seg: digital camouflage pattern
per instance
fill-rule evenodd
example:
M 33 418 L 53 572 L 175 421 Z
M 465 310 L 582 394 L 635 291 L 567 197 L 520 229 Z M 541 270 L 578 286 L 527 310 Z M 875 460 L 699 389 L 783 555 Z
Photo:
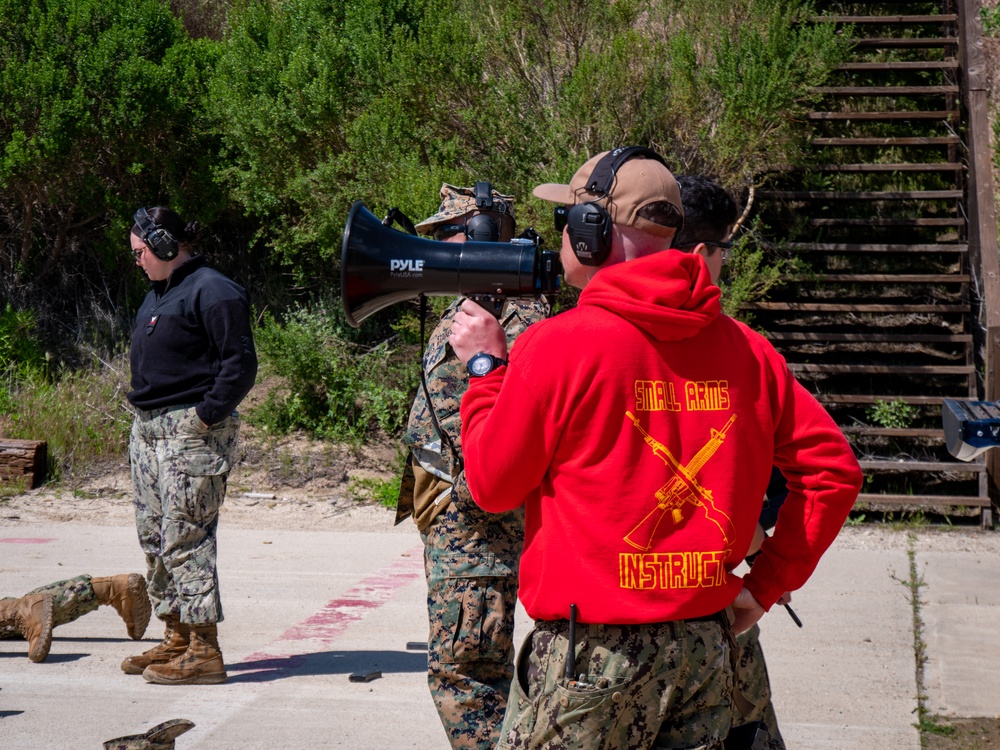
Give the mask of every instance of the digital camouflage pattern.
M 496 745 L 513 673 L 513 635 L 519 561 L 523 538 L 523 510 L 493 515 L 480 510 L 470 496 L 461 467 L 461 430 L 459 405 L 468 383 L 467 369 L 447 344 L 450 325 L 460 301 L 456 300 L 447 310 L 431 335 L 423 360 L 427 386 L 439 425 L 450 436 L 454 452 L 438 438 L 422 386 L 418 389 L 403 439 L 420 469 L 440 481 L 427 497 L 442 497 L 437 487 L 452 488 L 434 508 L 414 507 L 414 471 L 408 460 L 397 509 L 397 522 L 413 514 L 424 543 L 428 599 L 428 685 L 451 746 L 457 750 L 491 750 Z M 547 317 L 550 307 L 543 301 L 509 300 L 499 320 L 507 335 L 508 345 L 532 323 Z
M 496 746 L 513 675 L 514 646 L 513 641 L 519 561 L 523 538 L 523 509 L 493 516 L 479 509 L 466 493 L 455 492 L 448 508 L 423 532 L 425 572 L 428 586 L 428 686 L 452 748 L 489 750 Z
M 498 750 L 537 748 L 573 750 L 719 749 L 730 729 L 733 674 L 727 627 L 717 621 L 678 621 L 647 625 L 577 625 L 575 653 L 572 671 L 578 678 L 569 681 L 565 676 L 568 642 L 568 621 L 538 622 L 520 649 L 510 705 L 502 729 Z
M 432 235 L 438 225 L 452 222 L 477 209 L 474 188 L 458 187 L 444 183 L 440 191 L 441 202 L 438 212 L 415 225 L 418 232 L 427 235 Z M 493 202 L 492 211 L 509 216 L 514 220 L 514 196 L 501 194 L 497 190 L 492 191 Z
M 223 618 L 216 565 L 218 512 L 224 500 L 227 478 L 235 460 L 240 420 L 235 414 L 210 427 L 203 424 L 191 405 L 150 410 L 137 410 L 130 441 L 130 455 L 137 529 L 141 548 L 146 556 L 148 590 L 157 618 L 176 614 L 185 624 L 204 625 L 221 622 Z
M 737 685 L 744 697 L 754 704 L 753 710 L 744 715 L 734 706 L 734 725 L 762 720 L 771 739 L 763 746 L 770 750 L 785 750 L 785 745 L 780 733 L 771 698 L 771 690 L 764 655 L 759 641 L 760 627 L 755 624 L 752 628 L 738 635 L 739 657 L 737 673 Z
M 448 307 L 430 337 L 422 361 L 426 380 L 438 424 L 449 438 L 442 442 L 432 419 L 423 387 L 418 386 L 402 440 L 425 471 L 446 481 L 463 483 L 461 464 L 461 425 L 459 407 L 468 383 L 467 367 L 456 357 L 448 344 L 451 323 L 463 298 L 459 298 Z M 515 300 L 506 301 L 500 320 L 507 337 L 508 348 L 512 347 L 515 340 L 529 325 L 547 317 L 551 309 L 544 300 Z M 397 503 L 396 524 L 414 513 L 412 476 L 404 476 Z M 444 512 L 443 506 L 436 512 Z
M 52 594 L 54 602 L 53 617 L 53 627 L 69 623 L 97 609 L 99 603 L 89 575 L 82 575 L 75 578 L 49 584 L 30 591 L 25 596 L 37 594 Z M 0 639 L 21 638 L 20 631 L 11 625 L 3 623 L 0 627 Z

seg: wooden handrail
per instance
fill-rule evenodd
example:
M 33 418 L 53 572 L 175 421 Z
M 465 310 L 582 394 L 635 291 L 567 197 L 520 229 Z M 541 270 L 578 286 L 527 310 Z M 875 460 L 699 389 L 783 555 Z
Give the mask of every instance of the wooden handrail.
M 986 400 L 997 400 L 1000 395 L 1000 258 L 998 248 L 994 186 L 989 139 L 990 132 L 987 111 L 987 89 L 978 1 L 962 0 L 959 27 L 960 40 L 959 49 L 960 71 L 964 84 L 964 102 L 967 112 L 968 152 L 969 156 L 967 210 L 969 219 L 968 240 L 971 262 L 979 265 L 982 287 L 982 317 L 985 321 L 985 368 L 984 387 Z M 997 488 L 1000 474 L 1000 455 L 994 450 L 987 452 L 987 469 L 989 490 L 994 506 L 1000 505 L 1000 492 Z

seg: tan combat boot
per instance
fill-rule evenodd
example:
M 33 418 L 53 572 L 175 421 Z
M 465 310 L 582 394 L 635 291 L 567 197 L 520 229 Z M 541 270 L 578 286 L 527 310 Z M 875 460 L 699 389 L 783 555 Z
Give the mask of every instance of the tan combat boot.
M 50 649 L 52 636 L 54 609 L 54 597 L 50 594 L 36 594 L 16 599 L 0 600 L 0 623 L 14 626 L 29 643 L 29 659 L 35 663 L 45 661 Z
M 175 746 L 174 740 L 180 735 L 194 727 L 194 723 L 185 719 L 173 719 L 155 726 L 143 734 L 120 737 L 103 743 L 104 750 L 174 750 Z
M 187 650 L 190 634 L 190 626 L 180 622 L 178 615 L 163 617 L 165 624 L 165 633 L 162 641 L 158 644 L 140 655 L 126 658 L 121 665 L 122 670 L 127 674 L 143 674 L 144 670 L 152 664 L 160 664 L 165 663 L 183 654 Z
M 93 577 L 91 582 L 100 604 L 113 606 L 126 624 L 128 635 L 135 640 L 141 639 L 148 625 L 151 613 L 151 607 L 146 587 L 146 582 L 142 575 L 133 573 L 106 577 Z
M 227 676 L 217 638 L 217 626 L 214 624 L 205 626 L 191 626 L 188 649 L 181 655 L 166 663 L 153 663 L 143 671 L 144 680 L 152 683 L 169 685 L 212 684 L 222 683 Z

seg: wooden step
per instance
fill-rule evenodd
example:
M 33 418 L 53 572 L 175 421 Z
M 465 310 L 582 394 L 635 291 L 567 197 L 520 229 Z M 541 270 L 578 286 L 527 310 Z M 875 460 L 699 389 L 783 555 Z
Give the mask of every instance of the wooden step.
M 975 367 L 971 365 L 957 365 L 953 366 L 933 365 L 867 365 L 794 363 L 788 362 L 789 369 L 794 372 L 836 374 L 897 374 L 920 375 L 967 375 L 975 372 Z
M 863 493 L 858 496 L 857 502 L 865 504 L 911 506 L 930 508 L 973 507 L 989 508 L 991 504 L 989 497 L 945 495 L 886 495 Z
M 965 226 L 966 222 L 964 218 L 881 218 L 862 219 L 834 218 L 819 218 L 808 220 L 807 225 L 815 227 L 823 226 L 890 227 L 930 227 Z
M 833 274 L 818 272 L 814 274 L 792 274 L 781 277 L 782 281 L 802 283 L 871 283 L 928 284 L 969 283 L 970 277 L 966 274 L 902 274 L 898 275 L 886 274 Z
M 955 85 L 919 86 L 900 85 L 896 86 L 889 86 L 845 86 L 823 87 L 813 87 L 809 90 L 814 94 L 844 96 L 886 96 L 917 95 L 936 95 L 959 94 L 959 87 Z
M 961 172 L 965 167 L 960 163 L 940 162 L 932 163 L 903 163 L 881 164 L 821 164 L 800 168 L 806 170 L 818 172 L 917 172 L 946 171 Z
M 770 199 L 799 200 L 927 200 L 960 199 L 965 195 L 962 190 L 928 190 L 924 191 L 875 191 L 859 192 L 837 191 L 759 191 L 757 196 Z
M 941 404 L 942 398 L 938 396 L 895 396 L 860 394 L 814 394 L 815 398 L 823 404 L 875 404 L 879 402 L 890 403 L 901 400 L 911 406 L 937 406 Z M 964 395 L 958 398 L 966 398 Z
M 957 14 L 919 15 L 902 15 L 895 14 L 891 15 L 822 15 L 810 17 L 810 21 L 821 23 L 826 22 L 831 22 L 849 24 L 905 24 L 952 23 L 957 21 Z
M 806 302 L 747 302 L 740 306 L 745 309 L 768 311 L 832 312 L 875 313 L 970 313 L 970 305 L 954 305 L 854 304 Z
M 923 252 L 928 253 L 968 253 L 968 247 L 966 243 L 906 244 L 833 243 L 821 243 L 791 242 L 780 246 L 786 249 L 798 251 L 805 251 L 839 253 Z
M 956 120 L 960 117 L 958 110 L 939 110 L 935 111 L 850 112 L 842 111 L 835 112 L 827 111 L 810 112 L 807 119 L 831 121 L 835 120 L 878 121 L 915 120 Z
M 855 342 L 870 343 L 972 343 L 972 334 L 896 334 L 867 332 L 861 333 L 852 333 L 787 331 L 773 332 L 769 331 L 764 334 L 770 341 L 799 342 L 834 342 L 849 343 Z
M 877 48 L 942 48 L 950 46 L 956 46 L 959 42 L 958 37 L 920 37 L 908 38 L 902 37 L 872 38 L 856 38 L 849 41 L 854 47 Z
M 874 71 L 917 70 L 956 70 L 959 66 L 958 61 L 954 58 L 940 61 L 908 61 L 886 62 L 848 62 L 837 65 L 835 70 L 848 71 Z
M 864 425 L 841 426 L 842 432 L 846 435 L 871 436 L 910 438 L 943 438 L 943 429 L 921 428 L 895 428 L 875 427 Z
M 947 136 L 925 137 L 852 137 L 848 138 L 828 137 L 815 138 L 811 140 L 812 145 L 817 146 L 927 146 L 957 145 L 961 142 L 957 134 Z
M 959 461 L 949 462 L 943 462 L 872 460 L 861 460 L 859 463 L 863 471 L 905 471 L 938 472 L 983 473 L 985 469 L 985 463 L 963 462 Z

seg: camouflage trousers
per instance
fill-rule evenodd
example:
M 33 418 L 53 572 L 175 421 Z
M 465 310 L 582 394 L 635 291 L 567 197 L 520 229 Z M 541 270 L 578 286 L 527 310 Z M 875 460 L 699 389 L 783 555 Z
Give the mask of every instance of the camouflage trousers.
M 537 748 L 576 750 L 719 749 L 731 726 L 733 675 L 728 627 L 719 620 L 669 622 L 645 625 L 578 625 L 572 669 L 575 679 L 565 677 L 569 645 L 567 621 L 538 622 L 518 652 L 517 673 L 497 750 Z
M 52 583 L 35 589 L 24 595 L 52 594 L 54 599 L 54 611 L 53 626 L 63 625 L 71 622 L 97 609 L 99 604 L 96 594 L 91 583 L 91 575 L 82 575 L 75 578 Z M 0 625 L 0 639 L 21 638 L 21 634 L 18 629 L 8 625 Z
M 494 515 L 481 511 L 465 493 L 453 492 L 450 505 L 421 534 L 425 547 L 424 561 L 428 590 L 428 683 L 434 703 L 452 748 L 456 750 L 490 750 L 496 745 L 512 679 L 514 652 L 513 637 L 519 560 L 523 541 L 523 510 Z
M 193 407 L 172 407 L 148 411 L 138 410 L 131 432 L 130 454 L 136 521 L 140 546 L 146 557 L 148 590 L 155 615 L 161 619 L 169 615 L 179 616 L 183 623 L 195 625 L 213 624 L 223 620 L 216 563 L 218 514 L 224 499 L 227 478 L 235 459 L 240 419 L 235 414 L 208 428 L 199 419 Z
M 742 693 L 755 707 L 745 716 L 734 706 L 733 726 L 756 721 L 762 721 L 771 737 L 766 746 L 768 750 L 785 750 L 785 745 L 780 733 L 771 698 L 771 690 L 764 655 L 759 641 L 760 627 L 756 625 L 736 637 L 739 648 L 739 665 L 737 673 L 737 686 Z

